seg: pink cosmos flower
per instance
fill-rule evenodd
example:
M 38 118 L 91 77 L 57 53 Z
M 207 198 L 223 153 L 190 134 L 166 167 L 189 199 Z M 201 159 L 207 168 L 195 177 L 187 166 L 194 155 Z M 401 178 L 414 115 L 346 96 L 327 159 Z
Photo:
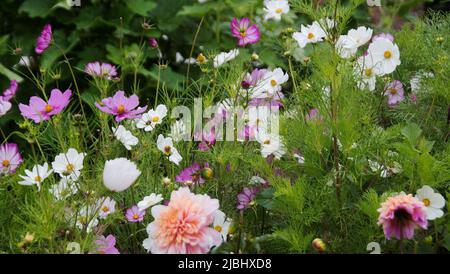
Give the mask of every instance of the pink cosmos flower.
M 193 184 L 203 184 L 205 181 L 201 174 L 203 169 L 199 164 L 194 162 L 192 165 L 184 169 L 175 177 L 175 181 L 184 185 L 189 186 Z M 209 167 L 209 166 L 208 162 L 207 164 L 206 162 L 205 167 Z
M 388 33 L 382 33 L 378 34 L 374 36 L 373 35 L 372 41 L 374 41 L 380 38 L 382 38 L 392 41 L 390 42 L 394 42 L 394 36 L 392 34 Z
M 167 206 L 161 205 L 153 206 L 152 211 L 154 221 L 147 226 L 147 232 L 149 236 L 143 243 L 144 248 L 153 253 L 158 254 L 205 254 L 214 246 L 219 246 L 222 242 L 222 238 L 220 233 L 211 227 L 215 216 L 219 208 L 219 203 L 217 199 L 211 199 L 208 195 L 191 193 L 189 188 L 183 187 L 172 192 L 170 201 Z
M 9 101 L 14 97 L 16 93 L 18 88 L 18 84 L 16 80 L 12 80 L 11 79 L 9 88 L 4 91 L 2 96 L 0 96 L 4 101 Z
M 52 41 L 52 29 L 50 24 L 46 24 L 48 25 L 45 25 L 42 31 L 40 36 L 37 38 L 35 52 L 40 55 L 41 54 L 49 47 Z
M 388 104 L 392 106 L 393 106 L 404 100 L 404 90 L 403 85 L 400 81 L 396 80 L 394 80 L 394 81 L 388 84 L 385 89 L 385 96 L 388 96 Z
M 22 162 L 23 160 L 19 152 L 18 147 L 16 144 L 10 143 L 6 143 L 1 145 L 0 146 L 0 175 L 5 174 L 10 174 L 15 172 L 17 168 Z
M 145 214 L 145 210 L 143 211 L 139 210 L 139 206 L 135 205 L 128 209 L 127 210 L 125 216 L 129 222 L 139 222 L 143 221 Z
M 242 192 L 237 195 L 237 206 L 236 208 L 240 210 L 244 210 L 248 208 L 254 200 L 255 199 L 257 194 L 260 190 L 260 188 L 256 187 L 245 187 Z
M 131 119 L 140 118 L 141 114 L 147 110 L 147 106 L 143 107 L 138 107 L 139 103 L 139 99 L 137 95 L 133 95 L 129 97 L 126 97 L 124 91 L 119 90 L 114 96 L 103 99 L 101 103 L 95 103 L 95 106 L 103 112 L 114 115 L 117 122 L 119 122 L 125 119 Z
M 215 127 L 212 127 L 209 133 L 207 133 L 203 131 L 194 133 L 195 140 L 201 140 L 201 142 L 198 147 L 199 150 L 202 151 L 207 151 L 212 147 L 215 145 L 216 140 L 215 131 Z M 216 118 L 219 119 L 221 118 Z
M 117 74 L 118 76 L 117 70 L 115 66 L 108 63 L 103 63 L 96 61 L 97 62 L 92 62 L 87 64 L 84 71 L 93 77 L 98 77 L 103 78 L 108 80 L 112 80 L 117 79 Z
M 96 253 L 101 254 L 120 254 L 120 253 L 116 247 L 115 248 L 116 241 L 115 237 L 111 234 L 110 234 L 105 238 L 103 235 L 99 236 L 95 242 L 97 249 Z
M 12 105 L 10 102 L 5 100 L 0 96 L 0 117 L 2 117 L 4 115 L 11 109 Z
M 51 116 L 58 114 L 69 104 L 70 98 L 72 94 L 72 90 L 68 89 L 63 93 L 58 89 L 52 89 L 50 97 L 47 102 L 36 96 L 31 97 L 29 101 L 29 105 L 19 104 L 19 108 L 21 112 L 22 116 L 32 120 L 36 123 L 39 123 L 45 120 L 49 120 Z
M 238 45 L 240 46 L 244 46 L 248 44 L 253 44 L 259 41 L 260 37 L 260 33 L 259 28 L 255 24 L 250 26 L 250 19 L 248 18 L 243 18 L 239 20 L 237 18 L 233 18 L 232 22 L 231 23 L 231 31 L 233 36 L 237 38 L 238 38 Z
M 414 229 L 418 227 L 423 229 L 427 229 L 428 224 L 427 220 L 426 209 L 423 202 L 414 197 L 410 194 L 407 195 L 403 192 L 396 196 L 391 197 L 381 204 L 381 208 L 378 209 L 379 214 L 378 225 L 383 225 L 384 234 L 389 241 L 393 236 L 399 240 L 403 238 L 411 239 L 414 235 Z

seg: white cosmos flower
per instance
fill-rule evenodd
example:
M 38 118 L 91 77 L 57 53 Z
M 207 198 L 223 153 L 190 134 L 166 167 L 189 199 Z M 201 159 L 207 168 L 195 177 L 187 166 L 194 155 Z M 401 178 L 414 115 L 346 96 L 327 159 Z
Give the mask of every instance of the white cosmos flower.
M 103 172 L 103 182 L 106 188 L 112 191 L 118 192 L 123 191 L 130 187 L 137 179 L 141 173 L 137 168 L 137 165 L 125 158 L 117 158 L 113 160 L 109 160 L 105 162 L 105 166 Z
M 66 178 L 62 178 L 58 184 L 54 184 L 49 190 L 52 195 L 58 200 L 63 200 L 77 193 L 78 189 L 75 183 L 75 182 L 70 179 Z
M 146 132 L 151 131 L 157 126 L 155 125 L 161 124 L 163 120 L 167 115 L 167 108 L 165 105 L 161 104 L 157 106 L 155 110 L 151 109 L 147 113 L 143 114 L 136 124 L 137 128 L 141 129 L 143 128 Z
M 381 0 L 367 0 L 367 4 L 369 7 L 373 7 L 376 6 L 381 7 Z
M 356 41 L 347 35 L 341 35 L 335 45 L 337 53 L 339 54 L 341 58 L 345 58 L 345 59 L 353 57 L 356 53 L 358 48 Z
M 258 85 L 252 89 L 252 93 L 251 98 L 266 98 L 275 95 L 282 90 L 282 85 L 289 80 L 289 75 L 283 72 L 282 68 L 276 68 L 275 70 L 267 72 L 263 79 L 259 81 Z
M 321 27 L 318 22 L 314 21 L 311 25 L 306 25 L 308 26 L 301 25 L 301 31 L 299 32 L 295 32 L 293 35 L 293 39 L 295 39 L 300 47 L 303 48 L 308 44 L 311 43 L 316 43 L 322 41 L 326 37 L 326 33 Z
M 214 219 L 213 224 L 213 228 L 220 233 L 221 233 L 223 241 L 225 242 L 227 240 L 227 236 L 229 231 L 229 228 L 232 222 L 232 220 L 226 217 L 225 213 L 219 210 L 217 210 Z
M 183 121 L 184 120 L 177 120 L 171 127 L 171 132 L 168 136 L 172 137 L 173 141 L 177 142 L 181 140 L 185 137 L 186 133 L 186 126 Z
M 380 177 L 383 178 L 387 178 L 389 174 L 388 173 L 388 169 L 383 165 L 375 161 L 373 161 L 369 159 L 369 161 L 368 159 L 370 169 L 374 172 L 380 173 Z
M 116 138 L 118 140 L 124 145 L 127 150 L 131 150 L 132 146 L 138 145 L 139 139 L 136 137 L 122 125 L 118 125 L 120 126 L 118 128 L 112 127 L 112 131 L 114 132 L 114 135 Z
M 11 109 L 12 105 L 9 101 L 3 100 L 2 96 L 1 98 L 0 96 L 0 117 L 4 116 L 7 112 Z
M 281 19 L 282 14 L 286 14 L 288 13 L 290 9 L 289 4 L 287 0 L 265 0 L 264 3 L 264 9 L 265 13 L 264 20 L 275 19 L 273 20 L 280 21 Z
M 102 198 L 98 201 L 99 203 L 99 218 L 104 219 L 110 214 L 115 212 L 116 202 L 116 201 L 109 197 L 105 197 L 107 198 Z
M 20 177 L 24 180 L 19 182 L 17 182 L 21 185 L 37 185 L 39 191 L 42 183 L 53 171 L 50 169 L 49 171 L 49 167 L 47 163 L 44 163 L 44 165 L 35 165 L 31 171 L 29 170 L 25 170 L 25 172 L 26 176 L 20 175 Z
M 358 88 L 362 90 L 367 88 L 371 91 L 374 91 L 376 87 L 376 76 L 382 72 L 377 65 L 373 62 L 373 58 L 369 55 L 367 56 L 362 56 L 358 58 L 355 64 L 354 70 L 355 76 L 358 82 Z
M 70 148 L 66 153 L 62 153 L 56 156 L 54 162 L 52 162 L 52 167 L 55 173 L 57 173 L 63 178 L 68 178 L 74 181 L 77 181 L 80 175 L 80 172 L 83 167 L 83 163 L 86 153 L 79 153 L 75 148 Z
M 97 218 L 98 210 L 99 209 L 95 207 L 97 206 L 85 206 L 81 208 L 76 217 L 76 226 L 81 230 L 86 229 L 86 232 L 89 233 L 97 226 L 99 222 Z
M 138 202 L 138 204 L 137 205 L 140 211 L 143 211 L 161 202 L 163 199 L 162 195 L 160 194 L 151 193 L 149 196 L 145 196 L 142 201 Z
M 165 138 L 161 133 L 158 137 L 157 141 L 157 145 L 158 149 L 164 153 L 165 155 L 169 157 L 169 160 L 177 165 L 181 162 L 182 158 L 177 149 L 173 146 L 173 142 L 171 137 L 167 137 Z
M 429 220 L 433 220 L 437 218 L 443 217 L 443 213 L 442 209 L 445 205 L 445 201 L 444 197 L 440 194 L 436 192 L 430 187 L 426 185 L 416 191 L 416 198 L 423 202 L 426 208 L 427 218 Z
M 180 63 L 184 61 L 185 59 L 180 52 L 176 52 L 176 61 L 174 62 L 179 63 Z
M 219 53 L 216 57 L 214 57 L 213 63 L 215 68 L 217 68 L 221 66 L 225 63 L 230 61 L 236 58 L 239 54 L 239 49 L 234 49 L 228 52 L 223 52 Z
M 349 30 L 347 35 L 354 40 L 357 46 L 358 47 L 359 47 L 369 42 L 372 37 L 373 31 L 371 28 L 367 28 L 363 26 L 361 26 L 356 29 L 353 29 Z
M 305 159 L 304 156 L 298 153 L 297 153 L 293 154 L 294 158 L 296 158 L 298 163 L 298 164 L 303 165 L 305 163 Z
M 374 62 L 378 65 L 379 64 L 382 74 L 382 75 L 391 73 L 395 70 L 397 66 L 401 64 L 400 58 L 400 54 L 398 46 L 387 39 L 383 38 L 379 38 L 372 42 L 369 46 L 368 50 L 369 54 L 373 57 Z
M 273 155 L 276 159 L 280 159 L 286 152 L 284 145 L 281 140 L 280 136 L 275 134 L 270 134 L 263 132 L 257 132 L 259 133 L 255 135 L 257 140 L 261 145 L 261 155 L 265 158 L 266 158 L 271 155 Z

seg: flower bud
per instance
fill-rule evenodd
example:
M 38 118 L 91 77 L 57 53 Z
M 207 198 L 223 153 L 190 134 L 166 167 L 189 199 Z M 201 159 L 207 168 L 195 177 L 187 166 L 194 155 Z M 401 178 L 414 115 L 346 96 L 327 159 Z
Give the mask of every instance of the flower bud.
M 322 239 L 318 238 L 317 238 L 312 241 L 312 247 L 320 253 L 324 252 L 326 250 L 326 246 Z
M 158 47 L 158 43 L 156 39 L 152 37 L 153 38 L 149 38 L 148 42 L 151 48 L 156 48 Z
M 207 167 L 205 167 L 204 169 L 203 167 L 202 176 L 203 178 L 207 179 L 211 179 L 213 176 L 213 170 L 211 168 Z

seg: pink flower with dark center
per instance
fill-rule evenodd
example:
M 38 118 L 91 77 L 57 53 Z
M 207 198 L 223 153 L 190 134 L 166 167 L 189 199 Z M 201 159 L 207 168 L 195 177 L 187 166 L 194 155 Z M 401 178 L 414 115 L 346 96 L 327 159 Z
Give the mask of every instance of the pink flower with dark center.
M 184 169 L 175 177 L 175 181 L 182 184 L 186 186 L 190 186 L 194 184 L 202 184 L 206 181 L 205 180 L 202 176 L 202 172 L 203 168 L 199 164 L 194 162 L 192 165 Z M 205 167 L 209 167 L 209 163 L 205 163 Z
M 373 35 L 372 41 L 374 41 L 380 38 L 382 38 L 392 41 L 390 42 L 394 42 L 394 36 L 392 34 L 388 33 L 382 33 L 378 34 L 374 36 Z
M 139 99 L 137 95 L 133 95 L 129 97 L 126 97 L 124 91 L 119 90 L 114 96 L 103 99 L 101 103 L 95 103 L 95 106 L 103 112 L 114 115 L 117 122 L 119 122 L 125 119 L 133 119 L 140 118 L 142 113 L 146 111 L 147 106 L 143 107 L 138 107 L 139 103 Z
M 95 242 L 96 248 L 97 248 L 96 252 L 99 254 L 120 254 L 120 253 L 116 247 L 115 248 L 116 241 L 115 237 L 111 234 L 109 234 L 106 238 L 102 235 L 97 237 L 97 239 Z
M 63 93 L 58 89 L 52 89 L 50 97 L 47 102 L 36 96 L 31 97 L 29 101 L 29 105 L 19 104 L 19 108 L 23 117 L 33 120 L 35 123 L 39 123 L 45 120 L 49 120 L 52 116 L 60 113 L 69 103 L 72 92 L 69 88 Z
M 143 241 L 144 248 L 154 254 L 206 254 L 213 246 L 218 246 L 223 242 L 221 233 L 211 227 L 214 221 L 214 218 L 219 208 L 219 201 L 216 199 L 211 199 L 208 195 L 191 193 L 189 188 L 183 187 L 172 192 L 170 201 L 167 206 L 159 205 L 152 207 L 152 214 L 154 221 L 147 226 L 147 232 L 149 237 Z
M 407 195 L 403 192 L 396 196 L 391 197 L 381 204 L 381 208 L 378 209 L 379 214 L 378 225 L 383 225 L 384 234 L 389 241 L 393 236 L 399 240 L 403 238 L 412 239 L 414 235 L 415 228 L 427 229 L 428 224 L 426 212 L 426 208 L 423 202 L 412 196 L 411 194 Z
M 396 80 L 393 81 L 386 86 L 384 94 L 388 97 L 388 105 L 393 106 L 404 100 L 404 90 L 403 85 L 400 81 Z
M 18 88 L 18 84 L 16 80 L 12 80 L 11 79 L 9 88 L 4 91 L 2 96 L 0 96 L 4 101 L 9 101 L 14 97 L 16 93 Z
M 48 25 L 45 25 L 42 31 L 40 36 L 37 38 L 35 52 L 40 55 L 41 54 L 49 47 L 51 43 L 53 38 L 52 35 L 52 29 L 50 24 L 46 24 Z
M 0 175 L 5 174 L 10 174 L 15 173 L 15 172 L 17 168 L 23 161 L 23 160 L 19 152 L 18 147 L 16 144 L 10 143 L 7 143 L 0 145 Z
M 93 77 L 98 77 L 103 78 L 109 80 L 113 80 L 117 79 L 117 74 L 118 76 L 117 70 L 115 66 L 108 63 L 103 63 L 96 61 L 97 62 L 92 62 L 87 64 L 84 71 Z
M 237 209 L 240 210 L 244 210 L 251 206 L 251 205 L 256 197 L 257 194 L 260 190 L 260 188 L 256 187 L 245 187 L 242 192 L 237 195 Z
M 145 214 L 145 210 L 143 211 L 139 210 L 139 206 L 135 205 L 128 209 L 127 210 L 125 216 L 129 222 L 139 222 L 143 221 Z
M 248 44 L 253 44 L 259 41 L 260 37 L 260 33 L 259 28 L 255 24 L 250 26 L 250 19 L 248 18 L 243 18 L 239 20 L 237 18 L 233 18 L 232 22 L 231 23 L 231 31 L 233 36 L 237 38 L 238 38 L 238 45 L 240 46 L 244 46 Z

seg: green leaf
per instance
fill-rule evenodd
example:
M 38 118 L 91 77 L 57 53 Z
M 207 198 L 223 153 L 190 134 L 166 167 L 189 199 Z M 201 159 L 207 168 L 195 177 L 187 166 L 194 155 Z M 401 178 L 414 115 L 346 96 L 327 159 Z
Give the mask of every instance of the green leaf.
M 418 140 L 422 133 L 422 131 L 418 125 L 414 123 L 410 123 L 412 124 L 409 124 L 401 130 L 402 135 L 405 136 L 411 145 L 414 146 L 416 145 Z
M 10 80 L 15 80 L 19 82 L 19 83 L 23 81 L 23 78 L 17 74 L 7 68 L 2 64 L 0 62 L 0 74 L 4 75 L 5 76 Z
M 127 3 L 128 8 L 133 12 L 144 17 L 149 15 L 149 12 L 156 8 L 157 4 L 151 1 L 147 0 L 128 0 Z
M 177 13 L 177 16 L 185 16 L 198 17 L 202 17 L 212 10 L 213 10 L 216 4 L 217 3 L 208 3 L 204 4 L 196 4 L 189 6 L 184 6 L 182 10 Z
M 52 11 L 53 6 L 58 3 L 54 0 L 42 0 L 38 1 L 34 0 L 25 0 L 19 9 L 19 14 L 20 12 L 24 12 L 26 13 L 32 18 L 36 17 L 40 17 L 44 18 L 48 16 Z
M 273 188 L 268 188 L 266 189 L 265 189 L 259 193 L 258 194 L 256 198 L 256 203 L 269 210 L 273 208 L 274 195 L 275 189 Z

